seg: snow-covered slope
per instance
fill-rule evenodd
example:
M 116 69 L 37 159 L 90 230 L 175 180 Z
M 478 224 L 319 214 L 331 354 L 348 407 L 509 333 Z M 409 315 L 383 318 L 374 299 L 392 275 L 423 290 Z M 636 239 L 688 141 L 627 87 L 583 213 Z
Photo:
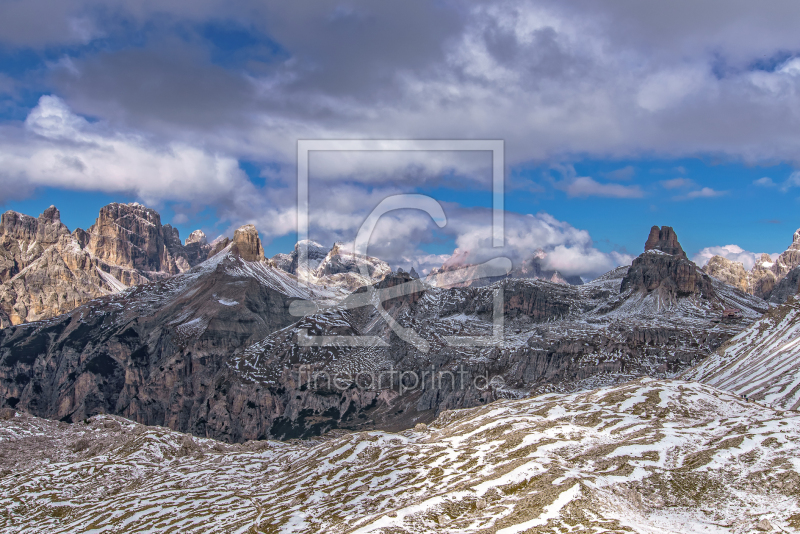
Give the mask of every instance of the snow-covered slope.
M 759 320 L 724 345 L 720 350 L 684 375 L 685 379 L 698 380 L 732 392 L 752 398 L 769 405 L 785 409 L 800 409 L 800 300 L 792 296 L 782 305 L 770 311 Z
M 622 386 L 569 395 L 549 395 L 518 401 L 500 401 L 480 408 L 445 412 L 430 426 L 400 433 L 370 432 L 343 434 L 311 442 L 251 442 L 232 446 L 102 415 L 69 426 L 3 410 L 0 425 L 0 530 L 9 533 L 127 532 L 347 533 L 404 534 L 430 532 L 563 533 L 567 532 L 708 533 L 793 532 L 800 528 L 800 414 L 774 411 L 697 382 L 641 380 Z

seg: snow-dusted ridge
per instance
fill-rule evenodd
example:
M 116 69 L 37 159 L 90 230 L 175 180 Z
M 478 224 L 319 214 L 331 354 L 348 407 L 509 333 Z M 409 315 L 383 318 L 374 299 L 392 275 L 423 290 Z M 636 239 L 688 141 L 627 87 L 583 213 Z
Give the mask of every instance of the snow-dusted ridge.
M 778 408 L 796 410 L 800 407 L 800 300 L 793 296 L 779 307 L 772 310 L 751 326 L 732 339 L 716 353 L 685 373 L 685 378 L 704 382 L 740 395 L 744 395 Z
M 796 531 L 800 526 L 800 473 L 800 414 L 772 410 L 696 382 L 643 380 L 621 386 L 569 395 L 547 395 L 519 401 L 499 401 L 484 407 L 443 413 L 431 426 L 400 433 L 372 432 L 341 434 L 310 442 L 253 442 L 231 445 L 195 438 L 159 427 L 146 427 L 112 416 L 97 416 L 70 426 L 4 410 L 0 424 L 0 506 L 0 528 L 7 533 L 127 532 L 273 532 L 314 533 L 540 532 L 749 533 L 757 529 Z

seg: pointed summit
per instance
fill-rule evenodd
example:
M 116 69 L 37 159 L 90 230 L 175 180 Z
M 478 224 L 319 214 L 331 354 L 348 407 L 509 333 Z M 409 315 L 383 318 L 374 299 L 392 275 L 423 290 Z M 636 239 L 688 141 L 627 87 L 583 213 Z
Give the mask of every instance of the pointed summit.
M 651 250 L 658 250 L 674 256 L 687 257 L 678 241 L 677 236 L 672 227 L 666 226 L 662 226 L 659 230 L 659 226 L 653 226 L 644 247 L 645 252 Z

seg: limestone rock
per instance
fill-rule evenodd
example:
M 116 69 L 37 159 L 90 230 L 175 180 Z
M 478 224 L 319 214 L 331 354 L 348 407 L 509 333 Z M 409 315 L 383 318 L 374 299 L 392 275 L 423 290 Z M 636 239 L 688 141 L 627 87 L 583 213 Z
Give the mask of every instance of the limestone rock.
M 681 257 L 686 258 L 686 255 L 678 241 L 677 236 L 672 227 L 666 226 L 662 226 L 659 230 L 659 226 L 653 226 L 650 231 L 648 238 L 645 244 L 645 251 L 654 250 L 659 250 L 668 254 Z
M 750 277 L 741 262 L 735 262 L 720 256 L 713 256 L 703 268 L 704 272 L 742 291 L 750 293 Z
M 772 289 L 769 294 L 769 302 L 780 304 L 785 302 L 792 296 L 798 294 L 800 291 L 800 267 L 796 267 L 788 272 Z
M 5 212 L 0 219 L 0 282 L 5 282 L 25 268 L 42 254 L 46 247 L 58 241 L 59 236 L 69 234 L 69 230 L 60 220 L 59 210 L 55 206 L 51 206 L 37 218 L 11 211 Z
M 208 243 L 206 236 L 201 230 L 194 230 L 186 240 L 183 249 L 191 266 L 196 265 L 207 259 L 212 248 L 211 244 Z
M 199 243 L 200 245 L 204 245 L 208 244 L 206 236 L 203 231 L 198 229 L 192 232 L 187 238 L 185 242 L 185 246 L 195 243 Z
M 207 258 L 211 258 L 227 247 L 232 241 L 227 237 L 221 236 L 212 241 L 209 245 L 209 250 Z
M 256 228 L 253 224 L 248 224 L 237 229 L 234 233 L 233 244 L 241 258 L 247 261 L 261 261 L 265 260 L 263 248 Z
M 68 311 L 91 299 L 185 271 L 207 259 L 211 247 L 203 242 L 205 237 L 195 234 L 188 252 L 181 242 L 178 230 L 167 224 L 162 226 L 158 212 L 136 203 L 126 204 L 114 203 L 102 208 L 94 225 L 87 232 L 79 228 L 72 233 L 61 221 L 58 209 L 52 206 L 36 218 L 10 211 L 2 215 L 0 226 L 0 326 L 49 318 Z
M 86 248 L 93 255 L 108 263 L 144 272 L 163 273 L 168 275 L 180 272 L 169 249 L 178 250 L 180 243 L 176 230 L 169 226 L 162 227 L 159 213 L 138 203 L 123 204 L 113 203 L 102 208 L 96 222 L 88 229 L 89 241 Z
M 631 290 L 647 294 L 656 291 L 667 301 L 674 301 L 678 298 L 693 295 L 702 296 L 708 299 L 712 298 L 714 292 L 710 278 L 692 262 L 688 260 L 677 239 L 675 232 L 671 227 L 662 226 L 660 230 L 657 226 L 653 226 L 645 246 L 645 252 L 634 260 L 622 281 L 620 289 L 622 293 Z

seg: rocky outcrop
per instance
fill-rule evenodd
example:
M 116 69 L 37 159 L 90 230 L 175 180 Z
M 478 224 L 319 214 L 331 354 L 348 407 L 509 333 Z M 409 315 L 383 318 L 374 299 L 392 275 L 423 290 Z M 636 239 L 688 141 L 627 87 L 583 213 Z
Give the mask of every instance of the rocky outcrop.
M 645 251 L 654 250 L 658 250 L 674 256 L 686 258 L 686 255 L 678 241 L 677 236 L 672 227 L 666 226 L 659 227 L 654 225 L 650 231 L 648 238 L 645 244 Z
M 107 263 L 146 273 L 160 273 L 164 275 L 170 275 L 187 270 L 190 266 L 183 252 L 177 229 L 161 225 L 160 216 L 156 211 L 137 203 L 124 204 L 114 203 L 102 208 L 96 222 L 88 229 L 89 241 L 86 247 L 88 252 Z
M 794 233 L 792 244 L 775 261 L 767 253 L 762 255 L 743 279 L 741 273 L 744 269 L 741 263 L 733 262 L 719 256 L 712 257 L 703 269 L 708 274 L 733 285 L 738 288 L 746 287 L 745 291 L 760 298 L 776 302 L 783 302 L 793 286 L 791 281 L 781 286 L 780 293 L 773 300 L 772 296 L 773 292 L 784 278 L 794 269 L 800 266 L 800 229 Z
M 200 230 L 194 230 L 187 238 L 183 247 L 183 250 L 186 255 L 188 261 L 191 266 L 197 265 L 208 258 L 212 248 L 208 242 L 205 234 Z
M 786 275 L 790 271 L 796 267 L 800 266 L 800 228 L 794 233 L 792 244 L 778 258 L 775 263 L 775 267 L 774 272 L 779 279 Z
M 692 262 L 688 260 L 678 241 L 675 233 L 671 227 L 665 226 L 660 228 L 653 226 L 645 245 L 645 252 L 633 261 L 630 268 L 621 283 L 620 292 L 632 291 L 645 294 L 656 292 L 660 298 L 668 302 L 673 302 L 679 298 L 691 296 L 701 296 L 706 299 L 713 299 L 714 292 L 710 278 Z
M 71 234 L 61 221 L 59 210 L 52 206 L 37 218 L 7 211 L 0 222 L 0 283 L 0 326 L 44 319 L 69 311 L 90 299 L 119 291 L 127 287 L 137 285 L 185 271 L 207 259 L 212 247 L 196 231 L 187 251 L 181 242 L 178 230 L 170 225 L 161 225 L 159 213 L 136 203 L 126 204 L 113 203 L 102 208 L 94 225 L 87 231 L 78 228 Z
M 5 212 L 0 219 L 0 283 L 7 281 L 29 265 L 39 257 L 47 247 L 57 242 L 60 236 L 69 234 L 69 230 L 60 220 L 60 212 L 55 206 L 51 206 L 37 218 L 11 211 Z
M 628 273 L 622 281 L 621 288 L 623 292 L 630 290 L 648 293 L 656 291 L 669 300 L 694 295 L 710 298 L 713 294 L 712 285 L 708 275 L 700 270 L 694 263 L 680 256 L 675 256 L 657 251 L 651 250 L 634 259 Z
M 246 261 L 261 261 L 265 260 L 263 248 L 256 227 L 251 224 L 247 224 L 234 231 L 233 245 L 240 256 Z
M 744 292 L 752 293 L 750 285 L 750 277 L 741 262 L 735 262 L 720 256 L 713 256 L 703 268 L 704 272 Z
M 773 288 L 769 295 L 769 302 L 776 304 L 781 304 L 785 302 L 791 297 L 798 294 L 800 291 L 800 267 L 796 267 L 788 272 Z

